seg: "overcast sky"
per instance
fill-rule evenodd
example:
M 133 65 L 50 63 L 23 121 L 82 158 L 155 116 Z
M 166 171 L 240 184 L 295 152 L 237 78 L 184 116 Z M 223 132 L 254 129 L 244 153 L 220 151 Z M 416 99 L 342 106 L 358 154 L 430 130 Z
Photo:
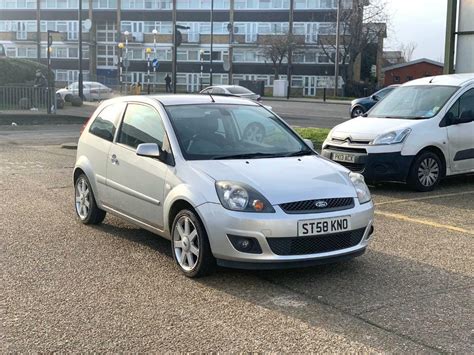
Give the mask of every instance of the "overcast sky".
M 425 57 L 433 60 L 440 61 L 444 61 L 444 49 L 446 22 L 447 0 L 387 0 L 388 4 L 388 13 L 391 19 L 390 22 L 388 36 L 385 43 L 385 49 L 390 50 L 398 50 L 401 43 L 415 42 L 417 47 L 413 55 L 413 59 Z

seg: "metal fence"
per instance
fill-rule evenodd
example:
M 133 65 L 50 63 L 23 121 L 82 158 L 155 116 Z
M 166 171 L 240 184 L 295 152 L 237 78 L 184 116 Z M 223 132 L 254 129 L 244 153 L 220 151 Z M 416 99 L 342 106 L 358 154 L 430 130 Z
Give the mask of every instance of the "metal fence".
M 0 86 L 0 111 L 5 110 L 16 110 L 20 111 L 25 110 L 51 112 L 56 112 L 56 97 L 54 88 L 18 86 Z

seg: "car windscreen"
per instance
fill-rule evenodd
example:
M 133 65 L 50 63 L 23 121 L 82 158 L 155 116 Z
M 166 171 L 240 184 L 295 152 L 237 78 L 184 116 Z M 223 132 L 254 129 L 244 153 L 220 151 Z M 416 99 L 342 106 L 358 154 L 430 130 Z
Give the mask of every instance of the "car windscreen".
M 231 93 L 236 95 L 241 94 L 253 94 L 253 92 L 243 87 L 239 87 L 238 86 L 234 87 L 230 87 L 226 89 Z
M 234 159 L 269 158 L 314 154 L 301 139 L 273 114 L 265 108 L 258 106 L 222 104 L 214 103 L 212 104 L 186 105 L 166 106 L 166 110 L 172 124 L 184 158 L 188 160 Z
M 454 86 L 428 85 L 415 85 L 413 86 L 404 86 L 400 87 L 395 90 L 383 100 L 378 103 L 368 114 L 369 117 L 388 118 L 415 119 L 424 119 L 433 117 L 440 111 L 449 99 L 459 88 Z

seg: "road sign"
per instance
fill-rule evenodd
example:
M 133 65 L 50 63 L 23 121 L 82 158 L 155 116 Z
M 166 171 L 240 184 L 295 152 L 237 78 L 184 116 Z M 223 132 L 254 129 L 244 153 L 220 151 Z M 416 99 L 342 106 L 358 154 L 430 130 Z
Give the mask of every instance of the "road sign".
M 157 58 L 156 58 L 152 60 L 152 65 L 154 68 L 159 69 L 160 64 Z
M 90 31 L 90 30 L 92 27 L 92 23 L 90 19 L 86 19 L 85 21 L 84 19 L 83 25 L 86 31 Z

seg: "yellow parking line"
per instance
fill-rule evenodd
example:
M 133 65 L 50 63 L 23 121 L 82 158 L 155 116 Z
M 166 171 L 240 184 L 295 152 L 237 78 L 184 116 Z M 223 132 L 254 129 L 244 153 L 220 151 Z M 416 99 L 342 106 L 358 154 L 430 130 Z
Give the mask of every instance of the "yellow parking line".
M 474 235 L 474 231 L 472 231 L 465 229 L 449 225 L 437 223 L 435 222 L 425 220 L 417 219 L 409 217 L 399 214 L 383 212 L 379 211 L 375 211 L 375 214 L 383 216 L 401 220 L 404 221 L 417 223 L 426 225 L 437 228 L 441 228 L 450 230 L 463 233 Z
M 408 199 L 402 199 L 387 201 L 374 204 L 377 206 L 394 203 L 398 203 L 416 201 L 434 199 L 439 198 L 456 196 L 474 193 L 474 190 L 469 190 L 471 191 L 466 191 L 455 193 L 437 195 L 433 195 L 424 197 L 420 197 Z

